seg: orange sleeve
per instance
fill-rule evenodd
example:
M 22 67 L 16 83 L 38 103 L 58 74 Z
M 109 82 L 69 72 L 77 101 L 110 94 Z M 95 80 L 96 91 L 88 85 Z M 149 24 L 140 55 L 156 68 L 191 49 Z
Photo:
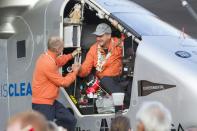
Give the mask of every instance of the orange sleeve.
M 92 68 L 94 65 L 94 54 L 93 53 L 97 50 L 95 50 L 92 48 L 91 47 L 87 54 L 85 60 L 82 65 L 80 71 L 78 75 L 81 77 L 85 77 L 86 76 L 91 72 Z
M 57 86 L 60 87 L 60 86 L 67 87 L 72 83 L 73 83 L 76 78 L 77 73 L 75 72 L 69 73 L 64 77 L 61 75 L 57 69 L 57 66 L 55 65 L 50 65 L 50 64 L 46 66 L 50 66 L 45 68 L 46 69 L 43 69 L 48 71 L 44 71 L 45 74 L 49 80 Z
M 71 54 L 66 54 L 68 55 L 63 54 L 65 55 L 62 55 L 56 58 L 56 64 L 60 67 L 64 65 L 70 60 L 73 58 Z

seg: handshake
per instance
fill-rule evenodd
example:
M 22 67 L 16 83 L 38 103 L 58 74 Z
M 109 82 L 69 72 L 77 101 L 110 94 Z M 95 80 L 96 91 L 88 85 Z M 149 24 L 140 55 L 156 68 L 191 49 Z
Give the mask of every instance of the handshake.
M 72 56 L 74 57 L 79 54 L 81 53 L 81 48 L 80 47 L 76 49 L 72 52 Z
M 81 64 L 79 63 L 74 63 L 72 66 L 72 70 L 73 72 L 77 72 L 78 73 L 81 67 Z M 76 49 L 72 52 L 73 59 L 77 54 L 78 56 L 81 52 L 81 48 L 80 47 Z
M 73 65 L 72 63 L 72 71 L 78 73 L 80 70 L 81 66 L 82 65 L 78 63 L 74 63 Z

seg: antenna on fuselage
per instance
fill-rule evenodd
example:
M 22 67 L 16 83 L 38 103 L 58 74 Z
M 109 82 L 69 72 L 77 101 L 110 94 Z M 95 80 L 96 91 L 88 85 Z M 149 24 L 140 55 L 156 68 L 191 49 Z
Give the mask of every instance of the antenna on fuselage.
M 185 7 L 186 7 L 186 8 L 195 20 L 197 21 L 197 14 L 191 6 L 186 0 L 179 0 L 182 2 L 182 6 Z

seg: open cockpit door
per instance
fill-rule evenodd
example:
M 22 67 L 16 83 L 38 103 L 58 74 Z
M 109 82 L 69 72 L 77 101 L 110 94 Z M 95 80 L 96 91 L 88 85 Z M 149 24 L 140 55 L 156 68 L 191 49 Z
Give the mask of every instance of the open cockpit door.
M 77 56 L 76 58 L 65 65 L 62 69 L 62 74 L 65 75 L 70 72 L 71 66 L 74 62 L 80 62 L 82 63 L 85 58 L 86 54 L 91 46 L 91 45 L 95 43 L 96 39 L 95 35 L 92 34 L 96 28 L 99 23 L 106 23 L 111 26 L 112 30 L 112 37 L 116 37 L 120 38 L 124 37 L 124 45 L 122 45 L 123 51 L 123 73 L 120 79 L 121 84 L 124 88 L 126 96 L 124 102 L 125 108 L 128 109 L 130 104 L 130 96 L 131 92 L 133 75 L 135 55 L 138 43 L 136 41 L 140 39 L 132 32 L 129 29 L 120 19 L 114 17 L 102 7 L 91 1 L 76 1 L 70 0 L 66 5 L 64 10 L 63 27 L 62 35 L 64 39 L 65 44 L 63 53 L 65 54 L 70 53 L 78 47 L 82 47 L 82 52 L 81 56 Z M 88 96 L 87 92 L 87 88 L 94 85 L 96 80 L 92 72 L 88 77 L 84 78 L 78 77 L 76 81 L 68 88 L 63 90 L 64 95 L 75 111 L 79 116 L 84 115 L 106 114 L 110 114 L 115 112 L 113 101 L 105 97 L 109 92 L 100 86 L 97 92 Z

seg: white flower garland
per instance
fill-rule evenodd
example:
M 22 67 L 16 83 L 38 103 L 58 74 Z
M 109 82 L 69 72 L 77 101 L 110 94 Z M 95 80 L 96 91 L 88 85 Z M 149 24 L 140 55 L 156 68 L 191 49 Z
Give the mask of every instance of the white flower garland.
M 96 68 L 97 71 L 102 72 L 103 70 L 103 66 L 111 55 L 112 53 L 111 49 L 107 54 L 105 57 L 105 55 L 101 53 L 102 48 L 98 43 L 98 47 L 97 52 L 98 56 Z M 113 38 L 112 40 L 112 45 L 113 43 Z

